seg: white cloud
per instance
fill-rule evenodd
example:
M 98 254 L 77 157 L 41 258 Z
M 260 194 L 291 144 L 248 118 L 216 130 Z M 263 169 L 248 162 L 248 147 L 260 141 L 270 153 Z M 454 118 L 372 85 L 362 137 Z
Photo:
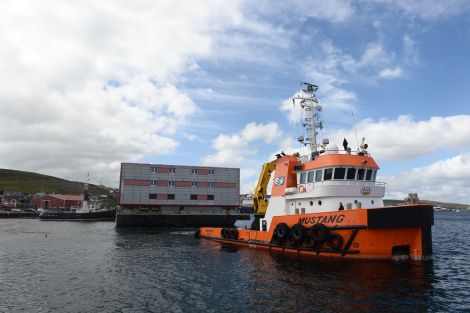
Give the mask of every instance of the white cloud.
M 409 193 L 417 193 L 421 199 L 442 201 L 466 203 L 470 203 L 469 195 L 470 193 L 470 154 L 467 153 L 447 159 L 438 161 L 428 166 L 412 169 L 393 176 L 380 178 L 387 182 L 387 195 L 391 197 L 400 199 L 405 197 Z
M 276 123 L 272 122 L 267 124 L 257 124 L 253 122 L 246 125 L 240 133 L 230 135 L 220 134 L 213 142 L 212 146 L 218 152 L 202 157 L 203 164 L 220 165 L 232 166 L 240 164 L 246 156 L 252 155 L 256 155 L 257 149 L 249 143 L 256 142 L 263 142 L 268 144 L 272 143 L 281 136 L 281 131 Z
M 457 15 L 469 10 L 469 5 L 468 1 L 462 0 L 449 0 L 445 1 L 433 0 L 413 1 L 403 0 L 374 0 L 371 2 L 383 3 L 400 10 L 406 14 L 424 19 L 430 19 L 445 18 Z
M 383 79 L 393 79 L 401 76 L 402 74 L 402 69 L 398 67 L 397 67 L 393 69 L 389 68 L 384 69 L 379 72 L 379 77 Z
M 412 39 L 410 35 L 406 34 L 403 37 L 404 54 L 405 62 L 412 65 L 419 64 L 420 64 L 419 53 L 417 47 L 416 49 L 416 44 L 415 40 Z
M 192 5 L 184 1 L 142 1 L 137 4 L 124 1 L 68 2 L 50 0 L 39 2 L 20 1 L 0 3 L 0 107 L 1 167 L 36 171 L 72 179 L 83 179 L 84 173 L 89 171 L 102 178 L 106 184 L 116 183 L 119 175 L 119 163 L 153 155 L 173 153 L 179 144 L 169 136 L 184 125 L 199 109 L 196 103 L 178 86 L 181 75 L 198 68 L 197 60 L 213 55 L 216 40 L 223 31 L 240 23 L 241 10 L 239 2 L 208 1 Z
M 357 124 L 357 129 L 359 137 L 366 136 L 366 141 L 369 145 L 369 152 L 377 158 L 384 160 L 400 160 L 409 159 L 428 154 L 440 149 L 449 149 L 457 151 L 466 151 L 470 145 L 470 115 L 460 115 L 445 117 L 433 117 L 428 120 L 419 121 L 415 121 L 411 116 L 403 115 L 394 120 L 381 119 L 377 121 L 370 119 L 363 120 Z M 343 138 L 347 138 L 349 142 L 354 142 L 355 134 L 354 130 L 340 130 L 332 134 L 329 138 L 338 143 L 342 142 Z

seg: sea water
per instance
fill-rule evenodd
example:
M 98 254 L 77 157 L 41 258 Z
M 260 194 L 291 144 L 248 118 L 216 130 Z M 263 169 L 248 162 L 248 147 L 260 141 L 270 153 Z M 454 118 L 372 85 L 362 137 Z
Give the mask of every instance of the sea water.
M 313 260 L 293 258 L 247 248 L 229 248 L 210 241 L 193 238 L 194 229 L 116 229 L 113 222 L 51 222 L 23 219 L 0 219 L 0 312 L 470 312 L 470 212 L 436 212 L 433 233 L 433 262 L 423 263 L 383 261 L 358 261 L 323 258 Z

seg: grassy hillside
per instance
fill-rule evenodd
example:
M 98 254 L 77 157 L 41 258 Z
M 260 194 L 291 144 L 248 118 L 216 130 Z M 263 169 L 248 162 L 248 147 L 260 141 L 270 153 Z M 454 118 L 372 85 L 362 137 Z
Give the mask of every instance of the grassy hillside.
M 56 177 L 29 172 L 6 169 L 0 169 L 0 190 L 13 190 L 30 194 L 34 194 L 39 192 L 63 194 L 83 194 L 83 183 L 61 179 Z M 92 194 L 107 194 L 107 190 L 98 186 L 90 184 L 89 189 Z
M 439 202 L 438 201 L 422 200 L 420 198 L 419 202 L 422 203 L 428 204 L 445 208 L 465 208 L 470 207 L 470 205 L 466 204 L 455 203 Z M 406 201 L 402 200 L 384 199 L 384 204 L 388 206 L 396 205 L 404 203 Z

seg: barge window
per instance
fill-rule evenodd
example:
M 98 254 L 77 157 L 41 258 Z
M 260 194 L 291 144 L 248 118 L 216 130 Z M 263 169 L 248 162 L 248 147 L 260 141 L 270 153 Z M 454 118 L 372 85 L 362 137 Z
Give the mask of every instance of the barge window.
M 198 172 L 198 170 L 197 169 L 193 169 L 191 170 L 192 174 L 197 174 Z
M 368 169 L 366 173 L 366 180 L 369 181 L 371 180 L 372 176 L 372 169 Z
M 300 184 L 304 184 L 305 183 L 306 173 L 304 172 L 303 171 L 300 175 Z
M 324 178 L 325 182 L 327 180 L 331 180 L 333 175 L 333 169 L 331 168 L 327 168 L 326 170 L 325 168 Z
M 175 187 L 175 181 L 168 181 L 168 186 L 173 187 Z
M 149 194 L 149 199 L 157 199 L 157 194 Z
M 192 181 L 191 184 L 192 187 L 197 187 L 197 182 L 196 181 Z
M 324 170 L 316 170 L 315 173 L 316 173 L 315 176 L 315 180 L 316 182 L 320 182 L 322 181 L 323 171 Z
M 155 180 L 151 180 L 150 182 L 150 186 L 156 186 L 157 185 L 157 181 Z
M 310 171 L 308 172 L 307 181 L 309 183 L 313 183 L 314 179 L 314 173 L 316 172 L 312 171 Z
M 207 195 L 207 200 L 214 200 L 214 195 Z
M 335 180 L 343 180 L 345 176 L 346 168 L 335 168 L 334 177 Z
M 214 182 L 208 182 L 208 188 L 214 188 Z
M 364 180 L 364 175 L 365 171 L 362 167 L 361 169 L 358 169 L 357 178 L 357 180 Z
M 174 200 L 175 198 L 175 194 L 168 194 L 167 197 L 168 200 Z
M 190 196 L 190 200 L 197 200 L 197 195 L 195 194 L 191 194 Z
M 347 179 L 350 180 L 354 180 L 356 175 L 356 168 L 348 168 L 347 173 Z
M 169 173 L 175 173 L 175 168 L 170 168 L 169 171 Z
M 208 172 L 208 174 L 214 174 L 214 169 L 209 169 Z

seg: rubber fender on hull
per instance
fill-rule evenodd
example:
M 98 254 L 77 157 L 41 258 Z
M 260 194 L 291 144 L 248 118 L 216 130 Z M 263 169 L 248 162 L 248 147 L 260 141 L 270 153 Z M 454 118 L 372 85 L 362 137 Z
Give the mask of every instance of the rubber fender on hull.
M 233 229 L 229 229 L 230 237 L 232 239 L 237 240 L 238 238 L 238 230 L 234 228 Z
M 343 243 L 343 239 L 341 235 L 337 233 L 330 233 L 327 240 L 327 244 L 330 248 L 334 250 L 338 250 L 342 245 Z
M 194 234 L 195 239 L 196 238 L 200 238 L 200 229 L 197 229 Z
M 310 228 L 310 235 L 315 242 L 323 242 L 328 238 L 329 230 L 330 230 L 326 225 L 319 223 L 321 224 L 316 224 Z
M 272 241 L 274 243 L 280 245 L 286 240 L 289 233 L 289 228 L 286 223 L 279 223 L 276 227 L 273 234 Z
M 224 228 L 221 230 L 221 234 L 222 238 L 228 239 L 229 238 L 228 229 Z
M 288 245 L 293 247 L 302 245 L 302 244 L 304 240 L 306 228 L 301 224 L 294 224 L 290 230 L 287 240 Z

